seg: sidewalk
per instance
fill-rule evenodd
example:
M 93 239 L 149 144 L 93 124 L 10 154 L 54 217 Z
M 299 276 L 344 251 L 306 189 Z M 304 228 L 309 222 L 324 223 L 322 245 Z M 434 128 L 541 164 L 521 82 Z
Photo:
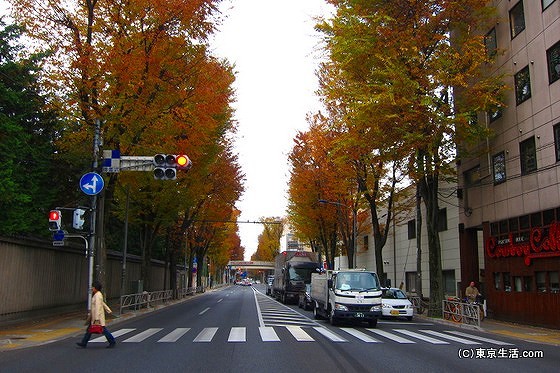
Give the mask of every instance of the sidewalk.
M 50 343 L 72 337 L 77 341 L 85 331 L 85 312 L 75 312 L 47 318 L 28 320 L 5 327 L 0 330 L 0 353 L 11 350 L 31 347 Z M 461 325 L 461 327 L 474 329 L 496 335 L 500 335 L 532 342 L 560 346 L 560 330 L 535 327 L 505 322 L 489 319 L 485 319 L 481 324 L 480 328 L 475 326 Z M 188 297 L 183 299 L 175 301 L 153 308 L 144 309 L 137 311 L 129 311 L 121 315 L 107 316 L 107 324 L 110 330 L 114 330 L 116 325 L 122 321 L 191 299 Z M 431 318 L 421 315 L 417 315 L 416 318 L 424 321 L 457 326 L 458 324 L 445 320 Z M 119 309 L 115 306 L 114 311 Z

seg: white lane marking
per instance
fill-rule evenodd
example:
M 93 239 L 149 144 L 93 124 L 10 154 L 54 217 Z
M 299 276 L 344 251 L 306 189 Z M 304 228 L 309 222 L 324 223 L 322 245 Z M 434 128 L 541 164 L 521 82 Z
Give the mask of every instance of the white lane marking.
M 405 329 L 392 329 L 400 333 L 428 342 L 434 344 L 449 344 L 449 342 L 444 341 L 433 338 L 416 333 Z
M 177 328 L 156 342 L 175 342 L 190 330 L 190 328 Z
M 363 341 L 367 343 L 379 343 L 380 341 L 371 337 L 365 333 L 362 332 L 354 329 L 348 328 L 342 328 L 340 329 Z
M 201 315 L 208 311 L 209 310 L 211 309 L 209 308 L 207 308 L 203 310 L 198 314 Z
M 110 333 L 116 338 L 120 336 L 131 332 L 137 329 L 120 329 L 116 331 Z M 105 337 L 106 336 L 101 335 L 101 336 L 96 338 L 92 340 L 89 341 L 91 342 L 103 342 L 107 341 Z
M 458 331 L 447 330 L 446 332 L 454 334 L 481 341 L 498 345 L 513 345 L 513 344 L 501 341 L 483 337 L 475 335 L 472 335 Z
M 123 341 L 124 342 L 135 343 L 144 341 L 146 339 L 162 330 L 162 328 L 150 328 L 138 334 Z
M 244 327 L 232 327 L 228 338 L 228 342 L 245 342 L 246 340 L 246 328 Z
M 209 328 L 204 328 L 197 336 L 193 341 L 194 342 L 211 342 L 214 336 L 218 329 L 217 327 L 211 327 Z
M 280 341 L 280 340 L 273 327 L 259 327 L 259 331 L 261 336 L 262 341 L 267 342 L 271 342 Z
M 219 303 L 223 301 L 223 298 L 221 298 L 216 302 Z
M 334 342 L 347 342 L 347 340 L 346 340 L 330 330 L 324 327 L 313 327 L 315 330 L 330 340 Z
M 287 329 L 292 335 L 296 340 L 301 342 L 304 341 L 314 341 L 314 339 L 305 332 L 301 327 L 297 326 L 285 326 Z
M 481 344 L 478 342 L 454 336 L 444 334 L 436 331 L 430 330 L 420 330 L 423 332 L 439 337 L 461 343 L 466 344 Z
M 415 342 L 410 340 L 391 333 L 382 330 L 370 328 L 367 328 L 367 330 L 376 334 L 380 335 L 384 337 L 392 340 L 399 343 L 406 344 L 412 344 L 417 342 Z

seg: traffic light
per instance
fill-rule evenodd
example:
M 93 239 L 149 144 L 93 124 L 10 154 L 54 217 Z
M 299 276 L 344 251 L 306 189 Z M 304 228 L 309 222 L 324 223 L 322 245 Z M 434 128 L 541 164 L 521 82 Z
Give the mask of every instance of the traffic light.
M 85 213 L 86 211 L 82 209 L 75 209 L 73 213 L 73 228 L 75 229 L 82 230 L 85 220 Z
M 184 170 L 188 171 L 192 166 L 192 161 L 185 155 L 180 154 L 182 155 L 176 155 L 176 163 L 177 167 L 175 167 L 179 170 Z
M 62 220 L 61 211 L 59 210 L 51 210 L 49 214 L 49 230 L 52 231 L 58 231 L 62 229 L 62 223 L 61 225 Z
M 155 180 L 176 180 L 176 166 L 177 168 L 176 160 L 176 156 L 172 154 L 156 154 L 153 159 L 153 163 L 155 167 L 153 172 Z

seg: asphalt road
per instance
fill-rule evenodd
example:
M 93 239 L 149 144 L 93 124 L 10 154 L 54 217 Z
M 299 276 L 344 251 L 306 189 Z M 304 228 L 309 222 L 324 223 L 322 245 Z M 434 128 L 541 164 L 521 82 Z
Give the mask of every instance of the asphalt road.
M 80 349 L 75 344 L 79 339 L 71 338 L 36 347 L 0 353 L 0 372 L 233 372 L 408 372 L 499 372 L 526 371 L 557 372 L 560 365 L 560 347 L 533 343 L 461 328 L 418 320 L 381 320 L 375 329 L 368 328 L 367 324 L 332 327 L 325 321 L 313 319 L 312 312 L 300 309 L 295 305 L 284 306 L 266 295 L 263 285 L 255 286 L 234 286 L 203 294 L 185 302 L 121 322 L 110 329 L 117 339 L 116 349 L 105 349 L 107 343 L 103 337 L 91 340 L 86 349 Z

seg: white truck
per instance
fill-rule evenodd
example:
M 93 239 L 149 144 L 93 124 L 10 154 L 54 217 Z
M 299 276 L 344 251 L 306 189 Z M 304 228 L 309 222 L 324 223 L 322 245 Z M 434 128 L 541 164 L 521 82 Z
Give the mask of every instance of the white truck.
M 314 317 L 318 319 L 325 318 L 329 320 L 331 324 L 335 325 L 342 321 L 367 322 L 370 327 L 375 327 L 382 312 L 382 303 L 381 299 L 382 293 L 380 282 L 376 273 L 371 271 L 350 269 L 335 271 L 331 270 L 321 273 L 313 273 L 311 280 L 311 299 L 314 304 Z

